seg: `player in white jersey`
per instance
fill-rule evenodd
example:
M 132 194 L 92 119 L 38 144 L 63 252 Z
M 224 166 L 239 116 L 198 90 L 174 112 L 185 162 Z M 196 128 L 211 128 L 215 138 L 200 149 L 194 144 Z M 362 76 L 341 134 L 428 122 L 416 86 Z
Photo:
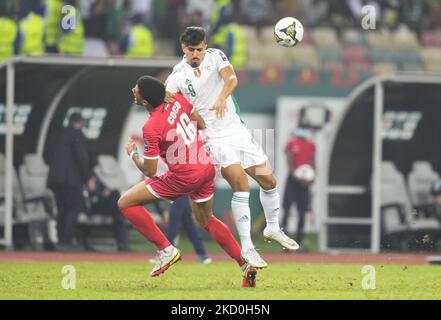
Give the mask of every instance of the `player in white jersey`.
M 260 146 L 256 143 L 248 130 L 243 124 L 236 110 L 236 103 L 232 95 L 238 81 L 233 68 L 224 53 L 220 50 L 211 48 L 207 49 L 205 29 L 198 27 L 188 27 L 180 37 L 181 44 L 184 54 L 183 60 L 175 66 L 172 73 L 166 81 L 166 90 L 169 97 L 178 92 L 185 96 L 204 119 L 206 127 L 203 131 L 207 146 L 216 164 L 220 166 L 222 175 L 230 185 L 233 190 L 233 196 L 231 204 L 232 210 L 242 247 L 241 253 L 243 258 L 251 265 L 257 268 L 264 268 L 267 264 L 259 255 L 255 249 L 251 239 L 251 224 L 249 202 L 249 187 L 247 174 L 253 178 L 260 186 L 260 198 L 265 214 L 267 225 L 264 231 L 264 239 L 277 241 L 284 247 L 290 250 L 298 250 L 298 244 L 281 230 L 279 224 L 280 198 L 276 185 L 276 179 L 273 174 L 267 157 Z

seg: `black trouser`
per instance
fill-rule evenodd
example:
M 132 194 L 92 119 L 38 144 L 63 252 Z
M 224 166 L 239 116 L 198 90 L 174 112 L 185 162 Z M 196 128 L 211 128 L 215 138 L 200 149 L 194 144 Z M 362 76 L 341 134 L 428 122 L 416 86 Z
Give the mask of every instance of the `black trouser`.
M 303 240 L 303 233 L 305 218 L 306 213 L 310 210 L 310 192 L 309 187 L 302 184 L 297 180 L 290 174 L 287 178 L 286 182 L 284 195 L 283 202 L 283 207 L 284 213 L 281 224 L 282 228 L 286 229 L 287 222 L 289 217 L 291 205 L 295 202 L 297 207 L 298 215 L 298 220 L 297 229 L 296 240 L 300 245 Z
M 115 238 L 117 242 L 118 249 L 125 250 L 129 248 L 128 243 L 128 232 L 127 228 L 125 224 L 125 219 L 118 206 L 118 199 L 120 198 L 120 194 L 118 191 L 114 191 L 107 197 L 103 197 L 95 204 L 91 205 L 91 212 L 98 213 L 102 215 L 111 216 L 113 220 L 113 227 Z
M 188 196 L 185 195 L 178 198 L 174 201 L 170 208 L 170 218 L 168 226 L 167 238 L 173 244 L 176 237 L 180 231 L 182 225 L 183 225 L 190 240 L 196 252 L 199 256 L 204 257 L 208 254 L 206 251 L 194 220 L 192 216 L 192 210 L 190 205 Z
M 82 186 L 50 186 L 54 193 L 58 209 L 57 222 L 58 243 L 64 245 L 72 245 L 75 234 L 76 236 L 78 217 L 79 213 L 84 205 L 84 200 L 82 192 Z

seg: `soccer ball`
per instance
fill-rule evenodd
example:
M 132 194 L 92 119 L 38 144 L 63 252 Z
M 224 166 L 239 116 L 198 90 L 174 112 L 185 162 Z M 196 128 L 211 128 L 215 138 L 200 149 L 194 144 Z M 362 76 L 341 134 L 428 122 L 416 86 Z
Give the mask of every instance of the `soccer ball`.
M 306 165 L 300 165 L 294 172 L 294 177 L 305 184 L 309 184 L 312 183 L 315 178 L 315 171 L 310 165 L 304 164 Z
M 282 46 L 287 47 L 293 47 L 297 44 L 302 41 L 304 33 L 303 26 L 300 21 L 292 17 L 285 17 L 277 22 L 274 29 L 274 35 L 277 43 Z

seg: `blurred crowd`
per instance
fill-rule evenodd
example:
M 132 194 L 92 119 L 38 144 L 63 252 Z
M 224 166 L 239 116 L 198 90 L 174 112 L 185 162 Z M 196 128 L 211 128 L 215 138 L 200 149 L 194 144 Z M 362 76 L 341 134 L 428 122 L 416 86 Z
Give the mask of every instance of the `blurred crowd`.
M 296 16 L 307 27 L 331 27 L 337 30 L 353 27 L 360 28 L 360 24 L 365 14 L 362 9 L 365 4 L 375 8 L 376 28 L 388 28 L 392 30 L 404 25 L 419 35 L 424 31 L 441 27 L 441 0 L 68 0 L 0 0 L 0 44 L 11 46 L 12 34 L 14 39 L 11 48 L 15 54 L 32 54 L 36 55 L 44 53 L 83 54 L 85 38 L 101 39 L 110 55 L 125 55 L 131 57 L 147 57 L 153 55 L 165 55 L 154 49 L 156 41 L 165 40 L 172 44 L 172 53 L 179 56 L 181 52 L 177 39 L 187 25 L 199 25 L 210 31 L 211 44 L 224 50 L 230 57 L 244 39 L 240 26 L 255 26 L 257 30 L 273 24 L 279 19 L 286 16 Z M 71 29 L 60 23 L 68 13 L 61 10 L 66 4 L 75 7 L 77 28 Z M 4 60 L 7 55 L 4 48 L 0 54 L 0 60 Z

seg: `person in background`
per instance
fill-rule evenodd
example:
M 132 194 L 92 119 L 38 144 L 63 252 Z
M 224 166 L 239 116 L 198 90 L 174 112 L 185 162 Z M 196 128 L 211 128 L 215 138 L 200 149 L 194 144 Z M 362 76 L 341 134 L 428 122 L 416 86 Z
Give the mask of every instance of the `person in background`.
M 301 180 L 299 176 L 294 174 L 299 167 L 305 164 L 315 169 L 315 157 L 316 147 L 314 143 L 310 138 L 310 131 L 299 127 L 296 131 L 294 136 L 288 142 L 285 148 L 285 152 L 287 159 L 289 168 L 289 172 L 286 180 L 285 189 L 283 200 L 283 208 L 284 212 L 281 224 L 281 227 L 286 230 L 288 219 L 290 215 L 290 210 L 293 203 L 296 203 L 298 214 L 298 219 L 296 239 L 301 247 L 301 250 L 305 250 L 303 243 L 303 233 L 305 217 L 306 213 L 310 210 L 311 195 L 310 194 L 310 183 L 307 183 Z
M 87 185 L 88 197 L 88 202 L 89 206 L 88 210 L 90 213 L 111 216 L 113 220 L 114 232 L 118 251 L 125 252 L 130 251 L 128 240 L 128 231 L 125 224 L 125 220 L 118 207 L 117 202 L 121 195 L 119 191 L 107 188 L 101 180 L 94 174 L 90 180 L 89 180 Z
M 131 58 L 147 58 L 152 56 L 154 52 L 154 43 L 153 34 L 151 30 L 144 24 L 144 18 L 141 14 L 136 14 L 132 19 L 132 26 L 127 34 L 122 38 L 120 48 L 122 53 L 124 53 L 126 57 Z
M 233 16 L 234 8 L 233 3 L 229 0 L 220 0 L 216 2 L 216 6 L 211 21 L 210 36 L 210 40 L 212 47 L 219 49 L 224 52 L 231 63 L 236 70 L 241 70 L 246 66 L 247 58 L 246 40 L 241 26 L 234 22 Z
M 84 27 L 81 16 L 80 11 L 76 6 L 76 1 L 71 0 L 65 4 L 71 7 L 69 11 L 62 16 L 61 23 L 61 28 L 62 32 L 60 37 L 59 48 L 59 53 L 66 55 L 72 55 L 81 56 L 84 51 L 84 46 L 85 36 Z
M 20 38 L 21 42 L 20 47 L 20 53 L 22 54 L 34 56 L 40 56 L 45 53 L 44 36 L 44 13 L 45 7 L 41 4 L 41 0 L 32 0 L 30 3 L 30 10 L 25 17 L 21 20 L 19 25 L 20 33 Z
M 77 229 L 78 216 L 84 205 L 83 190 L 83 186 L 88 183 L 91 176 L 89 165 L 89 158 L 86 146 L 86 139 L 82 131 L 85 121 L 80 113 L 74 113 L 70 115 L 68 127 L 62 128 L 57 132 L 50 136 L 48 141 L 47 162 L 49 166 L 49 171 L 47 184 L 49 188 L 53 190 L 55 196 L 58 209 L 57 221 L 58 243 L 58 250 L 63 251 L 74 251 L 79 249 L 78 244 L 74 242 Z
M 17 25 L 14 20 L 9 17 L 7 7 L 5 3 L 0 3 L 0 62 L 8 59 L 14 56 L 14 54 L 18 52 L 19 44 L 19 31 Z
M 62 18 L 62 10 L 63 4 L 62 0 L 45 0 L 44 29 L 44 33 L 45 49 L 46 53 L 58 53 L 59 49 L 58 47 L 61 35 L 60 23 Z

